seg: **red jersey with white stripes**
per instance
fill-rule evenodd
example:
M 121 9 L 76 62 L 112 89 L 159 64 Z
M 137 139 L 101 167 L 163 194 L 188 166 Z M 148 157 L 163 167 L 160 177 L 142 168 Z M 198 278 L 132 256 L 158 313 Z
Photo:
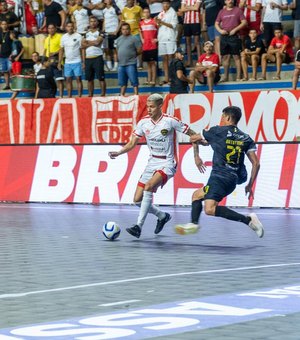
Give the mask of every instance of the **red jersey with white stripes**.
M 144 42 L 142 47 L 143 51 L 145 51 L 154 50 L 158 48 L 157 42 L 153 41 L 158 38 L 157 37 L 158 33 L 158 27 L 153 17 L 149 19 L 145 19 L 141 20 L 139 25 L 140 29 Z
M 201 19 L 200 13 L 200 9 L 197 11 L 188 11 L 184 13 L 184 24 L 196 24 L 200 23 Z M 193 6 L 196 4 L 201 2 L 201 0 L 182 0 L 182 2 L 181 3 L 187 6 Z
M 134 135 L 139 138 L 144 136 L 146 139 L 147 145 L 150 151 L 150 155 L 154 157 L 170 160 L 172 160 L 177 164 L 177 151 L 178 149 L 176 135 L 176 131 L 183 133 L 187 133 L 189 126 L 176 118 L 165 114 L 163 114 L 158 121 L 154 122 L 149 116 L 142 118 L 138 123 L 135 130 L 133 132 Z
M 261 11 L 258 11 L 258 12 L 245 7 L 243 11 L 243 13 L 248 23 L 254 22 L 261 23 Z M 258 4 L 262 4 L 262 0 L 247 0 L 246 3 L 247 6 L 251 7 L 255 7 L 257 3 Z M 239 4 L 239 1 L 238 2 Z

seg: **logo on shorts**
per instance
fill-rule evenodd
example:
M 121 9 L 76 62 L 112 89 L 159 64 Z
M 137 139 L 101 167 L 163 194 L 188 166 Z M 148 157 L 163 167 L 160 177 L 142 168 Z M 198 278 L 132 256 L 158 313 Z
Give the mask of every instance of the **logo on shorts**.
M 165 136 L 167 135 L 169 131 L 166 129 L 162 129 L 161 132 L 162 135 Z

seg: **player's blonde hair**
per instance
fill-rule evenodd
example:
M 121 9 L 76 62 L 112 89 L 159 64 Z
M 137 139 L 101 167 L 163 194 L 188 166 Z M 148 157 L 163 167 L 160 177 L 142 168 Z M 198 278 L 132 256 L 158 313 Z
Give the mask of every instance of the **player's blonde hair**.
M 156 93 L 152 94 L 147 98 L 147 101 L 156 102 L 154 103 L 158 106 L 162 104 L 163 102 L 163 98 L 160 94 Z

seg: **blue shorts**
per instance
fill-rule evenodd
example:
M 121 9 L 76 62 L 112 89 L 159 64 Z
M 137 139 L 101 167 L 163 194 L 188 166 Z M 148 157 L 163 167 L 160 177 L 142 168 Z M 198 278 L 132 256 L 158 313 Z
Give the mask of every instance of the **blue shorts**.
M 131 84 L 133 87 L 137 87 L 138 85 L 138 78 L 137 65 L 135 64 L 131 64 L 133 65 L 119 66 L 118 69 L 118 82 L 119 86 L 127 86 L 128 82 L 128 78 L 130 80 Z
M 64 76 L 67 77 L 73 77 L 73 76 L 77 77 L 81 77 L 82 75 L 82 67 L 81 62 L 77 63 L 73 63 L 69 64 L 67 62 L 64 66 Z
M 10 62 L 9 58 L 0 58 L 0 72 L 9 72 L 11 69 L 11 60 Z
M 203 188 L 205 194 L 204 199 L 204 200 L 209 199 L 215 200 L 215 201 L 219 202 L 224 198 L 230 194 L 235 190 L 237 182 L 237 177 L 236 179 L 233 175 L 232 177 L 228 177 L 217 175 L 213 173 L 212 173 L 209 178 L 207 185 Z
M 221 35 L 217 30 L 215 27 L 216 26 L 208 26 L 207 29 L 207 33 L 210 41 L 214 41 L 216 37 L 219 37 Z

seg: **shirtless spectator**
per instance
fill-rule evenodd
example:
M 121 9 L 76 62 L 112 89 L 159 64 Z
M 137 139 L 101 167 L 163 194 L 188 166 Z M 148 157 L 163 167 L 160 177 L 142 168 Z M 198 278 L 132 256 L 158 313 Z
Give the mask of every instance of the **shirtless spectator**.
M 286 35 L 284 35 L 282 29 L 276 29 L 274 32 L 275 37 L 273 38 L 269 47 L 266 53 L 262 55 L 262 62 L 261 60 L 262 68 L 262 77 L 258 80 L 266 80 L 267 62 L 276 63 L 276 76 L 272 80 L 281 80 L 281 69 L 282 63 L 290 63 L 294 59 L 294 55 L 293 48 L 290 38 Z
M 210 41 L 206 41 L 204 44 L 204 49 L 205 53 L 200 56 L 194 70 L 190 72 L 190 79 L 194 82 L 190 87 L 191 93 L 194 93 L 194 89 L 196 80 L 198 80 L 200 84 L 206 85 L 207 83 L 209 90 L 209 92 L 213 92 L 213 87 L 220 79 L 220 74 L 219 70 L 220 60 L 218 54 L 213 52 L 213 43 Z

